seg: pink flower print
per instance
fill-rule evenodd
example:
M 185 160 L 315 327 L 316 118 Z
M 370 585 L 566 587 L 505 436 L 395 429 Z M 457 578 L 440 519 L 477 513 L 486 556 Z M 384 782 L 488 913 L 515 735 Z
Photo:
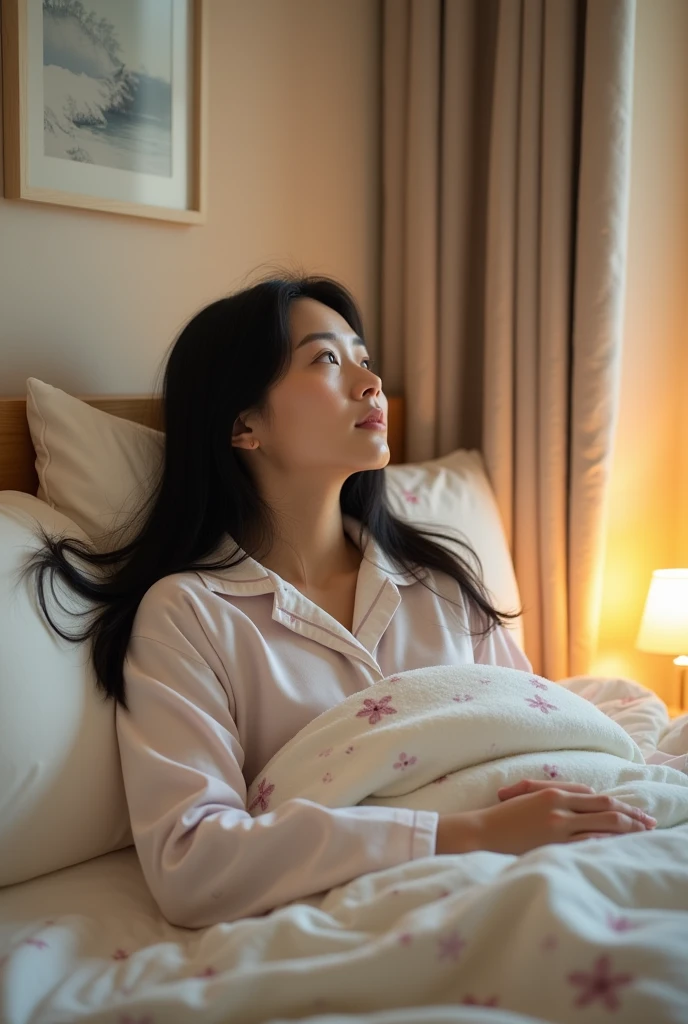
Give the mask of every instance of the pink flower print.
M 41 939 L 34 938 L 30 938 L 26 940 L 23 944 L 33 946 L 38 949 L 48 948 L 48 943 Z
M 327 772 L 322 778 L 322 782 L 325 783 L 329 783 L 333 781 L 333 777 L 331 773 Z
M 480 678 L 479 682 L 484 685 L 489 685 L 491 684 L 491 680 L 487 678 Z
M 269 798 L 275 788 L 274 784 L 268 784 L 267 779 L 263 778 L 259 784 L 258 793 L 248 809 L 251 811 L 258 805 L 260 805 L 262 811 L 267 811 L 269 804 Z
M 193 976 L 195 978 L 200 979 L 213 977 L 217 974 L 217 970 L 211 966 L 207 966 L 203 971 L 198 974 Z
M 328 757 L 331 753 L 333 748 L 329 747 L 319 752 L 318 757 Z
M 467 995 L 461 1002 L 461 1005 L 471 1005 L 491 1007 L 495 1007 L 499 1005 L 499 1001 L 498 997 L 494 996 L 489 999 L 484 1000 L 480 1000 L 471 995 Z
M 543 767 L 543 772 L 545 776 L 551 779 L 558 778 L 560 777 L 560 773 L 559 769 L 556 765 L 544 764 Z
M 411 933 L 407 932 L 400 934 L 398 940 L 401 945 L 409 945 L 412 943 L 413 937 Z
M 549 714 L 550 710 L 558 710 L 557 706 L 550 703 L 538 694 L 534 697 L 526 698 L 526 702 L 532 707 L 541 710 L 543 714 Z
M 410 491 L 404 490 L 402 492 L 405 499 L 408 503 L 412 504 L 416 504 L 419 502 L 419 498 L 414 493 Z
M 609 914 L 607 918 L 608 925 L 612 930 L 620 932 L 628 931 L 638 927 L 638 924 L 625 916 L 617 916 Z
M 620 699 L 620 703 L 623 705 L 627 705 L 635 702 L 639 698 L 635 696 L 628 696 Z
M 551 933 L 546 935 L 541 944 L 541 949 L 548 951 L 552 951 L 558 947 L 558 938 L 555 934 Z
M 452 698 L 454 702 L 460 703 L 464 703 L 469 702 L 474 700 L 473 696 L 469 694 L 462 694 Z
M 572 984 L 580 987 L 581 991 L 573 1004 L 578 1007 L 587 1005 L 597 999 L 601 1000 L 607 1010 L 616 1011 L 620 1005 L 618 993 L 614 990 L 620 986 L 629 984 L 634 980 L 634 976 L 630 973 L 611 975 L 611 956 L 602 956 L 597 959 L 591 972 L 576 971 L 568 975 L 567 980 Z
M 462 950 L 466 943 L 459 935 L 458 931 L 455 928 L 449 935 L 439 940 L 440 953 L 438 958 L 441 960 L 447 957 L 457 960 Z
M 355 749 L 356 748 L 352 745 L 351 745 L 345 749 L 345 754 L 351 754 Z
M 442 776 L 437 778 L 438 779 L 433 780 L 434 784 L 440 784 L 448 780 L 448 775 L 446 774 Z
M 112 959 L 117 961 L 122 960 L 128 959 L 129 954 L 125 949 L 117 948 L 112 955 Z
M 548 688 L 546 684 L 537 678 L 531 677 L 529 681 L 531 685 L 538 689 L 543 690 L 547 690 Z
M 395 683 L 399 681 L 400 677 L 400 675 L 394 675 L 394 676 L 388 678 L 388 683 Z
M 376 701 L 370 698 L 365 699 L 363 709 L 358 712 L 355 717 L 363 717 L 368 719 L 370 726 L 378 723 L 383 715 L 397 714 L 397 710 L 387 704 L 392 699 L 392 695 L 387 695 Z
M 393 766 L 395 770 L 405 770 L 406 767 L 411 766 L 417 762 L 417 757 L 413 756 L 409 757 L 405 752 L 402 752 L 398 755 L 399 759 Z

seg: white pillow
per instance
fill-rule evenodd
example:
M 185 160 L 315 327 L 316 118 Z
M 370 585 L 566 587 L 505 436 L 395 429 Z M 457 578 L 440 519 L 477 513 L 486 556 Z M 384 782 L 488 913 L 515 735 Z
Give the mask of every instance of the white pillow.
M 499 611 L 514 612 L 520 608 L 520 596 L 512 561 L 497 504 L 479 451 L 459 449 L 445 456 L 419 464 L 401 464 L 388 467 L 386 471 L 388 496 L 395 514 L 417 524 L 448 529 L 449 535 L 458 533 L 471 547 L 480 560 L 483 581 Z M 521 616 L 507 624 L 513 638 L 523 649 L 523 625 Z M 455 544 L 449 547 L 471 562 L 464 547 Z
M 108 414 L 31 377 L 27 382 L 27 415 L 36 453 L 36 467 L 40 484 L 39 497 L 80 525 L 93 540 L 110 527 L 124 524 L 128 512 L 135 509 L 161 464 L 164 439 L 162 433 Z M 479 452 L 459 450 L 444 457 L 416 465 L 396 465 L 386 470 L 392 509 L 406 520 L 448 527 L 461 532 L 481 559 L 484 581 L 500 611 L 513 611 L 520 607 L 519 592 L 497 505 Z M 509 624 L 515 641 L 523 647 L 521 619 Z
M 19 579 L 19 570 L 38 545 L 35 524 L 40 523 L 51 535 L 62 534 L 86 539 L 76 525 L 33 496 L 11 491 L 0 492 L 0 886 L 17 883 L 132 844 L 114 724 L 114 703 L 105 703 L 96 690 L 87 646 L 64 642 L 46 623 L 39 609 L 32 578 Z M 58 618 L 68 632 L 76 624 L 65 615 Z
M 126 523 L 129 513 L 137 508 L 142 494 L 161 464 L 165 436 L 160 432 L 101 411 L 35 378 L 28 378 L 27 383 L 27 419 L 36 456 L 36 469 L 39 482 L 38 497 L 75 522 L 92 540 Z

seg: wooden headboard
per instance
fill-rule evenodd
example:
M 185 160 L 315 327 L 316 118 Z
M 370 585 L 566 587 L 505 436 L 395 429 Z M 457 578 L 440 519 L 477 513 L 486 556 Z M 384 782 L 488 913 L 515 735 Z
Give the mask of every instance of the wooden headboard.
M 38 483 L 34 466 L 35 456 L 26 418 L 26 398 L 0 398 L 0 490 L 17 490 L 36 495 Z M 161 415 L 160 400 L 149 396 L 94 396 L 80 399 L 96 408 L 116 416 L 156 428 L 161 426 Z M 403 399 L 399 397 L 389 398 L 388 439 L 392 463 L 403 462 Z

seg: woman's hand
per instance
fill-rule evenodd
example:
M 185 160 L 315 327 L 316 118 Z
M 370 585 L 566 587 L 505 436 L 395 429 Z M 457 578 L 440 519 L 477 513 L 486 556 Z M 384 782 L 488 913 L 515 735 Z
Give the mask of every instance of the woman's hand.
M 651 829 L 655 827 L 657 821 L 639 809 L 608 796 L 595 794 L 589 787 L 577 784 L 525 779 L 513 786 L 503 788 L 499 791 L 500 803 L 480 811 L 441 816 L 438 828 L 436 853 L 440 854 L 482 850 L 519 855 L 537 847 L 553 843 L 566 843 Z
M 490 849 L 500 846 L 500 852 L 520 853 L 546 843 L 565 843 L 647 830 L 656 827 L 656 820 L 637 808 L 609 796 L 596 794 L 589 786 L 572 783 L 559 783 L 555 780 L 539 780 L 525 779 L 509 787 L 503 787 L 497 792 L 501 803 L 478 813 L 483 814 L 483 826 Z M 512 814 L 502 813 L 510 806 Z
M 595 793 L 592 788 L 583 784 L 564 782 L 558 782 L 555 780 L 535 780 L 526 778 L 509 786 L 501 787 L 498 791 L 498 798 L 502 800 L 547 788 L 557 788 L 568 792 L 589 793 Z

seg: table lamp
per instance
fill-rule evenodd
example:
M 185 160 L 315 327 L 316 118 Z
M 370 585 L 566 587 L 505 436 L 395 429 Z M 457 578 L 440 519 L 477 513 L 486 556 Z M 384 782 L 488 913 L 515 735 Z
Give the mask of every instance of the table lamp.
M 635 647 L 649 653 L 672 654 L 674 663 L 681 668 L 680 694 L 680 707 L 682 711 L 688 710 L 688 568 L 676 569 L 660 569 L 653 572 Z

